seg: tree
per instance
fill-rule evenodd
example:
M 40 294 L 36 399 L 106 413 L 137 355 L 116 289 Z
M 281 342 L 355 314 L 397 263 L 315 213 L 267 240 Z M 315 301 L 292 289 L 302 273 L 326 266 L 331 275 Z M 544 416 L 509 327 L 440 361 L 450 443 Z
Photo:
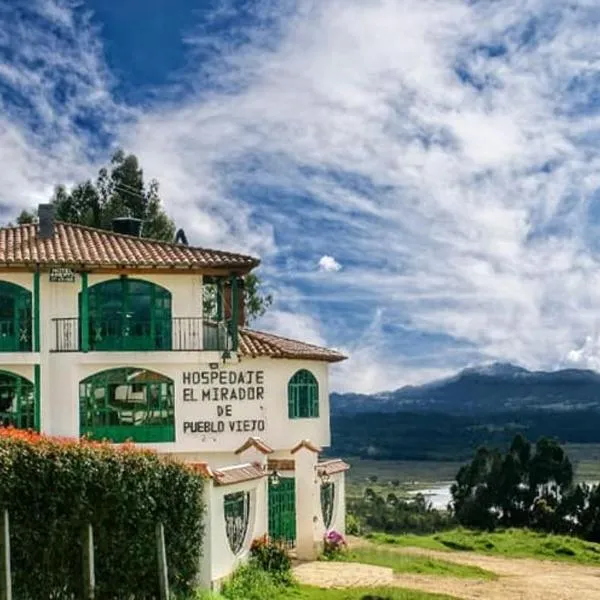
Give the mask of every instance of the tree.
M 143 223 L 141 235 L 146 238 L 163 241 L 174 242 L 175 225 L 163 209 L 159 192 L 159 183 L 155 180 L 145 183 L 142 169 L 135 155 L 118 150 L 112 157 L 109 166 L 100 169 L 95 182 L 88 180 L 75 185 L 70 191 L 62 183 L 56 186 L 51 202 L 54 206 L 57 220 L 108 230 L 112 229 L 113 218 L 126 216 L 141 219 Z M 264 315 L 273 302 L 272 296 L 261 291 L 262 282 L 255 274 L 251 273 L 244 277 L 244 297 L 246 314 L 249 321 Z M 215 305 L 215 291 L 207 286 L 204 301 L 205 314 L 211 314 Z M 17 220 L 18 224 L 32 223 L 37 218 L 35 212 L 23 210 Z

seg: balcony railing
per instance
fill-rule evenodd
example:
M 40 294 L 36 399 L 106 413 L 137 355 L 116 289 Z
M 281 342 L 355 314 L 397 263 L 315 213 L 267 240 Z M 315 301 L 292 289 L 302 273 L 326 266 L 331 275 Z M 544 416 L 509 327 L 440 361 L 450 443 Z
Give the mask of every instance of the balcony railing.
M 223 351 L 232 347 L 231 337 L 225 324 L 193 317 L 177 317 L 169 319 L 157 319 L 150 321 L 130 321 L 120 319 L 100 321 L 93 319 L 87 322 L 88 351 L 97 351 Z M 78 352 L 84 350 L 82 342 L 82 321 L 78 318 L 57 318 L 52 320 L 55 332 L 54 352 Z

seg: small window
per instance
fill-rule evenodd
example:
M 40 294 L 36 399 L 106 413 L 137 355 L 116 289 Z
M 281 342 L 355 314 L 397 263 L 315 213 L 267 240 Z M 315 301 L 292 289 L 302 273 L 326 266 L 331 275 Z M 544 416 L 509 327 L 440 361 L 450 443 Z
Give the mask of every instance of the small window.
M 249 492 L 237 492 L 239 493 L 228 494 L 224 496 L 224 514 L 226 531 L 226 535 L 232 552 L 236 555 L 240 553 L 243 548 L 247 535 L 249 522 L 250 496 Z
M 290 380 L 288 386 L 288 413 L 290 419 L 301 418 L 319 418 L 319 397 L 318 382 L 312 373 L 307 370 L 299 370 Z

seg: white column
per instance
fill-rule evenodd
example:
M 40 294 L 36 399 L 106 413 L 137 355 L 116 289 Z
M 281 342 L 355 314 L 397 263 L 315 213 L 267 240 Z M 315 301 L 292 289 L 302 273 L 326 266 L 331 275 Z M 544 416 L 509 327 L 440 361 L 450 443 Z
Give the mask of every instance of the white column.
M 316 560 L 318 553 L 318 548 L 315 542 L 316 530 L 320 497 L 318 493 L 319 489 L 317 482 L 316 467 L 318 459 L 318 453 L 308 445 L 301 445 L 295 452 L 296 502 L 296 548 L 298 560 Z

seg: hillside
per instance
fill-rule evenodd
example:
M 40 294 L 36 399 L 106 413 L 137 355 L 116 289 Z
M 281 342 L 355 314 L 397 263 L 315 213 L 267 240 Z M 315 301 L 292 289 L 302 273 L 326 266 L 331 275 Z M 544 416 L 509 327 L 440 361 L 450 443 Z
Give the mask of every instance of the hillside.
M 543 410 L 555 412 L 570 411 L 594 411 L 600 409 L 600 374 L 586 370 L 569 369 L 550 372 L 542 371 L 533 372 L 510 364 L 498 363 L 492 365 L 465 369 L 452 377 L 418 386 L 406 386 L 396 390 L 369 395 L 347 393 L 331 395 L 332 415 L 348 415 L 370 412 L 385 413 L 401 411 L 416 412 L 434 412 L 455 415 L 470 415 L 517 411 Z

